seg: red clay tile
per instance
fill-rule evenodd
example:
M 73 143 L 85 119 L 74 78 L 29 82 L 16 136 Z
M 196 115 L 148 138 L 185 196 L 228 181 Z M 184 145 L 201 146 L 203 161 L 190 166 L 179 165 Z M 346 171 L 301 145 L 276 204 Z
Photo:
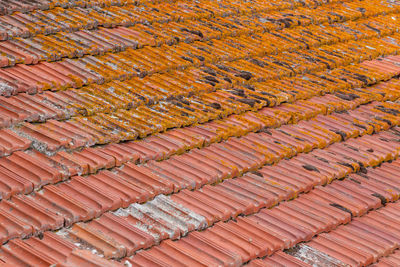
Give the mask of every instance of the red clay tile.
M 139 159 L 139 154 L 134 152 L 135 151 L 130 150 L 123 144 L 109 144 L 102 148 L 101 147 L 101 152 L 108 155 L 113 157 L 115 160 L 115 164 L 116 166 L 120 166 L 125 163 L 131 161 L 136 163 Z
M 248 265 L 250 267 L 265 267 L 269 266 L 286 267 L 308 267 L 312 266 L 298 259 L 283 252 L 278 252 L 271 256 L 272 257 L 267 257 L 263 259 L 259 259 L 250 261 Z
M 54 230 L 59 228 L 64 225 L 64 218 L 57 214 L 51 212 L 36 203 L 31 198 L 23 196 L 15 196 L 9 201 L 5 201 L 0 204 L 3 210 L 12 210 L 14 215 L 17 216 L 20 220 L 24 221 L 29 224 L 32 225 L 34 232 L 40 232 L 48 230 Z
M 31 225 L 19 219 L 18 218 L 17 216 L 13 216 L 12 212 L 1 209 L 0 212 L 0 218 L 2 221 L 0 240 L 1 240 L 2 244 L 11 238 L 22 237 L 28 237 L 32 235 L 33 233 L 33 229 Z
M 87 224 L 77 223 L 72 228 L 69 234 L 72 238 L 79 240 L 80 239 L 86 240 L 87 243 L 91 245 L 97 249 L 107 258 L 120 258 L 125 256 L 126 252 L 125 248 L 121 246 L 110 237 L 101 233 L 100 231 L 91 228 L 86 225 Z
M 2 129 L 4 130 L 0 130 L 0 148 L 4 156 L 10 154 L 15 151 L 20 150 L 25 150 L 29 148 L 31 144 L 31 141 L 25 138 L 21 137 L 14 132 L 8 129 Z
M 0 181 L 1 187 L 1 193 L 2 199 L 7 199 L 12 195 L 20 193 L 22 193 L 26 194 L 32 192 L 35 186 L 35 184 L 31 181 L 18 174 L 15 173 L 2 166 L 0 166 L 0 172 L 2 176 L 2 180 Z
M 26 123 L 17 131 L 20 131 L 22 136 L 25 136 L 30 139 L 38 142 L 37 148 L 40 149 L 52 151 L 55 151 L 63 146 L 65 146 L 72 141 L 71 139 L 59 134 L 44 129 L 39 126 L 35 125 L 31 125 L 30 123 Z
M 173 185 L 169 181 L 162 179 L 154 174 L 148 170 L 139 166 L 129 163 L 122 167 L 123 168 L 118 169 L 117 174 L 122 178 L 132 184 L 139 187 L 149 191 L 153 195 L 157 195 L 163 193 L 167 194 L 173 192 Z
M 36 187 L 40 187 L 44 185 L 49 183 L 53 183 L 57 182 L 61 180 L 61 173 L 42 162 L 27 154 L 23 152 L 17 151 L 10 156 L 6 157 L 0 159 L 0 165 L 4 168 L 12 172 L 26 180 L 30 182 Z
M 61 189 L 53 185 L 46 187 L 43 192 L 37 193 L 34 197 L 36 201 L 40 202 L 46 208 L 54 212 L 63 214 L 65 218 L 67 226 L 68 225 L 74 222 L 91 219 L 95 216 L 96 210 L 92 210 L 90 207 L 66 193 Z
M 7 262 L 11 263 L 10 258 L 14 258 L 19 263 L 14 263 L 17 265 L 22 264 L 40 266 L 48 266 L 56 262 L 44 252 L 39 250 L 33 250 L 29 245 L 25 244 L 22 240 L 17 239 L 9 242 L 6 248 L 2 248 L 2 252 L 3 256 Z
M 92 210 L 96 212 L 97 216 L 109 210 L 114 210 L 118 208 L 122 205 L 121 200 L 119 197 L 106 190 L 101 190 L 101 187 L 98 187 L 89 182 L 88 179 L 79 176 L 75 176 L 68 182 L 57 185 L 58 189 L 62 190 L 62 191 L 75 199 L 84 203 Z
M 400 264 L 399 250 L 397 250 L 392 254 L 388 255 L 388 256 L 383 258 L 379 260 L 379 262 L 372 266 L 383 267 L 395 266 L 399 264 Z
M 152 197 L 151 192 L 140 187 L 138 187 L 128 181 L 113 173 L 109 171 L 102 171 L 97 174 L 91 175 L 87 178 L 87 182 L 95 186 L 103 191 L 120 198 L 122 207 L 126 208 L 129 204 L 137 202 L 141 203 L 146 201 Z
M 121 218 L 110 213 L 106 213 L 100 218 L 96 220 L 91 221 L 88 226 L 93 231 L 97 231 L 113 239 L 122 246 L 126 248 L 126 254 L 131 255 L 137 250 L 144 248 L 148 248 L 156 242 L 153 236 L 128 223 L 127 221 Z M 98 246 L 95 244 L 91 244 L 95 247 Z M 88 240 L 84 238 L 85 241 L 88 242 Z
M 110 267 L 120 267 L 124 266 L 120 263 L 116 261 L 110 261 L 102 258 L 93 254 L 89 251 L 85 250 L 80 250 L 79 249 L 72 251 L 72 252 L 68 257 L 66 261 L 66 266 L 80 266 L 85 265 L 96 266 L 101 267 L 99 266 Z

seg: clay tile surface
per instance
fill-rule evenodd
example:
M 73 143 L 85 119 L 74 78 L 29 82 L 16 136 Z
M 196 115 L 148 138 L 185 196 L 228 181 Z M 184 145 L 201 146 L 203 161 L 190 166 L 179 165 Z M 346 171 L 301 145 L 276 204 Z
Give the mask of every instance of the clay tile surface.
M 365 266 L 400 266 L 400 201 L 400 79 L 400 0 L 304 0 L 256 0 L 250 1 L 214 0 L 79 0 L 2 0 L 0 4 L 0 265 L 9 266 Z

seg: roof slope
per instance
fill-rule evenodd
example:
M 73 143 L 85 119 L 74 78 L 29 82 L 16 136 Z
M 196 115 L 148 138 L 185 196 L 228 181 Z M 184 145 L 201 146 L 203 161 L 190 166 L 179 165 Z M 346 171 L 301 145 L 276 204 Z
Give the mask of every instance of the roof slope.
M 237 266 L 246 264 L 253 266 L 399 266 L 400 222 L 400 158 L 400 2 L 393 0 L 285 0 L 217 1 L 51 0 L 20 1 L 4 0 L 0 2 L 0 195 L 0 266 Z

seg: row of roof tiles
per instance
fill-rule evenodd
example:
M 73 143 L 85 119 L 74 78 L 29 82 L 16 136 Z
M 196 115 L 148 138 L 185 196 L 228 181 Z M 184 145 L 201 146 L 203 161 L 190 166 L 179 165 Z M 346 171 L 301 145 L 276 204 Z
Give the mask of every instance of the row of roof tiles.
M 7 98 L 1 97 L 2 108 L 1 112 L 3 121 L 3 126 L 11 126 L 26 120 L 30 122 L 43 121 L 50 119 L 62 119 L 77 115 L 84 110 L 84 114 L 92 114 L 98 112 L 105 112 L 110 111 L 110 108 L 104 108 L 113 104 L 120 108 L 125 106 L 119 106 L 117 102 L 103 102 L 98 108 L 97 102 L 101 99 L 88 98 L 87 92 L 82 95 L 82 91 L 64 92 L 39 94 L 29 97 L 23 94 L 15 97 Z M 268 95 L 264 94 L 262 99 L 267 99 L 270 101 L 269 105 L 276 105 L 286 101 L 292 102 L 299 98 L 303 98 L 304 96 L 296 94 L 290 90 L 289 83 L 294 87 L 301 86 L 303 92 L 305 88 L 312 88 L 313 93 L 318 92 L 322 92 L 320 88 L 332 88 L 332 90 L 343 90 L 348 87 L 343 81 L 335 80 L 342 84 L 335 84 L 323 78 L 319 78 L 311 75 L 305 75 L 307 76 L 283 79 L 279 82 L 260 83 L 252 85 L 249 89 L 241 87 L 235 94 L 252 95 L 257 92 L 261 94 L 268 89 Z M 188 91 L 188 94 L 199 94 L 202 90 L 211 91 L 213 90 L 212 86 L 203 82 L 204 90 L 200 87 Z M 113 88 L 115 96 L 117 88 L 122 88 L 123 84 L 119 83 L 107 84 L 112 87 L 95 88 L 106 92 Z M 396 91 L 389 88 L 384 95 L 393 95 Z M 382 65 L 378 60 L 372 63 L 377 66 Z M 148 82 L 153 81 L 154 75 L 149 77 Z M 211 105 L 205 109 L 210 109 L 216 111 Z M 279 91 L 273 88 L 273 86 L 279 86 Z M 223 79 L 213 76 L 221 82 Z M 186 78 L 190 79 L 189 74 L 194 72 L 189 72 Z M 216 104 L 213 105 L 217 108 L 221 107 Z M 184 83 L 180 89 L 184 90 Z M 148 101 L 153 101 L 157 98 L 153 98 Z M 72 109 L 70 105 L 76 106 Z M 125 108 L 129 108 L 128 104 Z M 389 68 L 389 65 L 384 66 Z M 92 92 L 97 92 L 93 89 Z M 169 98 L 169 95 L 164 96 Z M 179 104 L 184 106 L 184 103 Z
M 20 1 L 10 0 L 6 0 L 1 3 L 0 9 L 1 15 L 11 14 L 15 12 L 20 12 L 24 13 L 31 12 L 37 10 L 45 10 L 52 9 L 56 7 L 68 8 L 77 7 L 83 7 L 100 6 L 120 6 L 124 4 L 135 4 L 146 3 L 146 1 L 114 0 L 97 0 L 93 1 L 81 0 L 76 1 L 62 0 L 29 0 L 31 1 L 24 0 Z
M 286 255 L 287 255 L 298 260 L 304 264 L 309 263 L 313 265 L 330 266 L 345 267 L 349 266 L 339 260 L 332 257 L 311 247 L 306 244 L 300 244 L 290 249 L 286 250 L 286 253 L 280 253 Z M 269 256 L 264 259 L 269 260 Z M 273 256 L 270 258 L 274 258 L 274 254 Z M 250 263 L 251 264 L 252 260 Z
M 310 267 L 313 265 L 310 265 L 286 253 L 279 251 L 274 254 L 274 255 L 270 257 L 266 257 L 262 259 L 258 259 L 250 261 L 246 266 L 251 267 L 266 267 L 270 266 L 283 267 Z
M 258 80 L 273 78 L 272 67 L 280 70 L 279 76 L 293 74 L 293 70 L 284 65 L 287 60 L 293 60 L 298 63 L 307 64 L 301 70 L 309 68 L 313 65 L 323 68 L 327 66 L 322 63 L 310 63 L 311 54 L 302 56 L 292 52 L 284 54 L 282 59 L 276 56 L 262 57 L 263 55 L 279 51 L 298 50 L 302 48 L 314 47 L 346 41 L 390 35 L 396 31 L 398 23 L 394 16 L 384 16 L 370 19 L 369 23 L 375 20 L 373 28 L 357 22 L 352 22 L 344 28 L 332 26 L 316 29 L 312 35 L 308 34 L 300 28 L 288 29 L 289 37 L 277 36 L 269 33 L 265 33 L 259 36 L 245 37 L 241 39 L 235 39 L 217 40 L 211 43 L 200 42 L 194 46 L 183 43 L 173 46 L 163 46 L 156 48 L 145 47 L 139 50 L 128 49 L 122 52 L 114 54 L 107 53 L 100 56 L 87 56 L 77 59 L 68 59 L 60 62 L 50 63 L 43 62 L 33 66 L 18 64 L 11 68 L 1 69 L 0 76 L 3 82 L 1 93 L 7 95 L 23 92 L 33 93 L 48 89 L 56 90 L 96 83 L 102 83 L 114 80 L 124 80 L 131 77 L 140 76 L 176 69 L 182 69 L 192 66 L 199 66 L 210 63 L 226 60 L 216 71 L 224 73 L 231 81 Z M 374 39 L 369 42 L 365 41 L 359 50 L 351 53 L 344 47 L 337 45 L 326 51 L 315 48 L 314 52 L 321 55 L 315 59 L 329 64 L 335 64 L 335 60 L 342 60 L 355 55 L 360 56 L 364 53 L 371 53 L 369 46 L 380 46 L 374 51 L 379 53 L 381 49 L 396 50 L 396 35 L 391 38 L 381 39 Z M 334 52 L 335 49 L 345 50 L 344 54 L 339 55 Z M 252 60 L 243 60 L 250 55 L 260 57 Z M 253 42 L 257 42 L 260 48 L 255 49 Z M 303 40 L 297 40 L 299 35 L 303 35 Z M 260 68 L 264 68 L 264 74 L 259 73 Z M 355 36 L 350 32 L 359 32 Z M 280 64 L 274 63 L 277 60 Z
M 2 248 L 1 257 L 2 264 L 17 266 L 22 266 L 31 265 L 41 267 L 49 266 L 53 264 L 58 264 L 55 266 L 66 266 L 70 267 L 81 266 L 97 266 L 102 267 L 123 266 L 106 260 L 93 254 L 89 251 L 81 249 L 70 242 L 66 241 L 58 235 L 51 232 L 45 232 L 41 238 L 32 238 L 25 240 L 12 240 L 7 246 Z
M 49 34 L 61 31 L 75 31 L 87 28 L 91 29 L 98 26 L 112 27 L 119 26 L 129 26 L 138 23 L 151 23 L 155 22 L 164 23 L 171 21 L 189 20 L 206 18 L 238 15 L 276 10 L 293 9 L 303 6 L 314 7 L 322 4 L 326 4 L 325 1 L 270 1 L 258 0 L 260 1 L 243 2 L 227 1 L 201 1 L 197 2 L 179 1 L 155 1 L 155 3 L 144 3 L 138 6 L 127 1 L 118 6 L 109 1 L 103 1 L 112 5 L 99 6 L 97 1 L 93 1 L 93 6 L 83 8 L 78 6 L 67 8 L 56 7 L 49 10 L 24 13 L 15 13 L 11 15 L 5 15 L 0 18 L 1 39 L 18 36 L 27 37 L 37 34 Z M 346 6 L 346 8 L 351 10 L 352 6 Z M 388 5 L 396 6 L 396 2 Z M 76 3 L 84 1 L 71 1 Z
M 150 134 L 164 131 L 169 128 L 186 126 L 198 123 L 203 123 L 226 115 L 241 113 L 247 110 L 257 110 L 270 103 L 267 98 L 257 99 L 253 90 L 246 89 L 241 91 L 218 91 L 200 96 L 195 96 L 171 101 L 163 102 L 150 106 L 143 106 L 129 110 L 118 110 L 110 114 L 100 113 L 86 117 L 75 117 L 71 120 L 64 122 L 48 122 L 37 125 L 26 123 L 16 130 L 21 136 L 34 141 L 34 147 L 42 151 L 54 152 L 63 147 L 68 148 L 80 147 L 89 144 L 101 144 L 135 139 L 139 137 L 144 137 Z M 398 68 L 392 61 L 397 62 L 397 56 L 385 61 L 377 61 L 373 64 L 354 65 L 343 69 L 337 69 L 333 71 L 320 73 L 320 78 L 314 76 L 310 79 L 322 81 L 322 86 L 313 85 L 314 89 L 319 88 L 320 92 L 316 90 L 298 91 L 307 95 L 298 98 L 308 98 L 325 92 L 331 88 L 323 86 L 327 81 L 326 76 L 336 80 L 346 78 L 345 87 L 349 85 L 357 87 L 389 78 L 398 74 Z M 379 70 L 386 67 L 391 68 L 391 72 L 384 73 Z M 296 80 L 301 84 L 313 83 L 310 81 L 305 81 L 301 78 Z
M 263 21 L 256 24 L 250 29 L 246 24 L 254 14 L 240 17 L 214 18 L 214 24 L 211 20 L 193 22 L 189 21 L 170 23 L 166 26 L 162 24 L 144 25 L 140 24 L 134 27 L 117 27 L 110 29 L 103 28 L 93 31 L 81 31 L 65 34 L 64 32 L 50 36 L 42 35 L 27 39 L 20 38 L 0 43 L 4 55 L 0 60 L 0 67 L 14 65 L 18 63 L 29 64 L 35 64 L 42 60 L 51 61 L 66 57 L 73 58 L 89 54 L 93 55 L 124 50 L 128 47 L 135 48 L 147 45 L 157 46 L 163 44 L 172 44 L 182 41 L 186 43 L 201 40 L 207 40 L 230 36 L 235 36 L 266 31 L 299 25 L 319 24 L 322 22 L 317 18 L 326 18 L 326 22 L 343 21 L 369 17 L 384 14 L 396 13 L 398 9 L 378 1 L 369 4 L 366 8 L 365 3 L 356 1 L 355 3 L 338 4 L 334 3 L 330 6 L 322 6 L 313 10 L 312 16 L 306 19 L 304 14 L 311 12 L 308 8 L 297 9 L 292 19 L 278 13 L 275 17 L 268 12 L 268 18 L 258 19 Z M 330 13 L 332 8 L 342 10 L 343 15 L 336 13 L 336 17 L 328 18 L 325 13 Z M 341 8 L 337 5 L 354 6 L 349 10 Z M 363 7 L 363 13 L 359 10 Z M 283 21 L 289 21 L 286 25 Z
M 143 79 L 135 78 L 121 82 L 113 82 L 102 85 L 92 85 L 79 90 L 40 94 L 33 96 L 22 94 L 17 97 L 1 98 L 3 126 L 9 126 L 26 120 L 32 122 L 50 119 L 63 119 L 81 114 L 86 115 L 101 112 L 108 112 L 118 109 L 128 109 L 132 107 L 151 104 L 158 101 L 166 100 L 172 97 L 178 97 L 196 95 L 222 88 L 228 89 L 233 85 L 224 80 L 241 79 L 237 77 L 231 64 L 226 64 L 223 69 L 230 67 L 233 73 L 224 71 L 220 68 L 213 66 L 204 67 L 200 70 L 191 68 L 183 72 L 179 71 L 164 74 L 147 76 Z M 247 98 L 251 96 L 257 101 L 267 101 L 267 105 L 275 105 L 285 101 L 294 101 L 292 89 L 284 92 L 272 88 L 271 81 L 254 84 L 252 87 L 231 91 L 238 96 L 242 95 Z M 305 79 L 317 79 L 313 77 L 300 77 L 284 79 L 279 82 L 274 82 L 274 86 L 278 84 L 282 88 L 289 87 L 285 83 L 296 83 L 303 86 L 303 92 L 306 83 Z M 379 53 L 373 52 L 369 55 L 365 53 L 363 56 L 375 57 L 381 54 L 396 53 L 397 50 L 387 46 L 381 49 L 380 43 L 373 43 L 369 41 L 364 44 L 381 50 Z M 379 67 L 380 66 L 395 69 L 395 67 L 375 61 L 368 64 L 364 62 L 363 66 Z M 345 65 L 360 58 L 346 59 L 342 62 L 335 63 Z M 346 50 L 350 51 L 361 44 L 350 44 L 346 45 Z M 274 58 L 262 58 L 257 61 L 258 63 L 270 61 Z M 174 75 L 184 76 L 187 80 L 177 79 Z M 287 54 L 287 60 L 294 59 L 292 54 Z M 326 73 L 331 76 L 339 75 L 328 71 Z M 316 86 L 314 82 L 309 82 L 307 86 Z M 321 68 L 321 64 L 315 64 L 314 68 Z M 292 74 L 289 72 L 278 76 L 279 77 Z M 265 94 L 266 86 L 271 93 Z M 153 91 L 158 88 L 156 95 Z M 172 84 L 178 89 L 173 89 Z M 300 95 L 295 98 L 305 97 Z M 246 99 L 240 101 L 246 103 Z M 132 89 L 123 88 L 127 86 Z M 386 41 L 393 41 L 392 38 Z M 138 88 L 143 88 L 139 92 Z M 253 71 L 254 75 L 258 74 Z M 353 66 L 350 70 L 354 70 Z M 131 91 L 135 88 L 135 92 Z
M 47 157 L 39 153 L 30 152 L 31 156 L 26 153 L 24 157 L 32 157 L 40 159 L 44 164 L 51 167 L 64 166 L 56 168 L 65 179 L 76 174 L 83 174 L 94 173 L 103 168 L 118 166 L 129 161 L 139 161 L 143 163 L 149 160 L 161 160 L 194 148 L 200 148 L 233 136 L 242 136 L 250 132 L 259 130 L 265 127 L 276 127 L 288 123 L 295 123 L 305 119 L 310 119 L 319 114 L 327 114 L 352 109 L 363 103 L 367 103 L 376 97 L 358 97 L 353 100 L 344 100 L 340 97 L 327 95 L 323 97 L 314 97 L 310 101 L 300 102 L 296 104 L 287 104 L 274 108 L 265 108 L 256 112 L 250 111 L 238 116 L 234 115 L 222 120 L 206 123 L 201 126 L 194 126 L 187 128 L 175 129 L 146 139 L 142 141 L 108 145 L 103 147 L 93 148 L 87 148 L 80 152 L 69 153 L 65 152 L 59 152 L 53 156 Z M 12 150 L 25 149 L 31 144 L 29 139 L 21 139 L 23 146 L 18 146 L 17 142 L 13 143 Z M 11 194 L 19 192 L 13 189 L 8 193 L 3 193 L 3 199 Z M 391 80 L 386 86 L 396 86 L 398 80 Z M 9 130 L 2 130 L 8 132 L 16 137 L 15 133 Z M 397 94 L 389 100 L 399 99 Z M 57 125 L 57 120 L 48 122 Z M 6 138 L 9 143 L 16 140 Z M 37 162 L 32 158 L 30 162 Z M 374 87 L 380 88 L 382 84 Z M 383 92 L 378 90 L 378 95 Z

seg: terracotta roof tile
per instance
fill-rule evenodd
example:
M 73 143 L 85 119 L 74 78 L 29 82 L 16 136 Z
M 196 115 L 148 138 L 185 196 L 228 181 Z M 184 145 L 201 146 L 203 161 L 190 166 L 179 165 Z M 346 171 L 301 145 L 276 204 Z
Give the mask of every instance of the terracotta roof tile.
M 393 266 L 399 263 L 399 251 L 397 250 L 391 254 L 386 257 L 384 257 L 376 264 L 373 266 Z
M 255 267 L 277 266 L 299 267 L 301 266 L 306 267 L 313 266 L 307 264 L 300 260 L 294 257 L 282 252 L 278 252 L 273 255 L 274 256 L 268 257 L 267 257 L 261 260 L 261 259 L 254 260 L 249 263 L 248 266 Z

